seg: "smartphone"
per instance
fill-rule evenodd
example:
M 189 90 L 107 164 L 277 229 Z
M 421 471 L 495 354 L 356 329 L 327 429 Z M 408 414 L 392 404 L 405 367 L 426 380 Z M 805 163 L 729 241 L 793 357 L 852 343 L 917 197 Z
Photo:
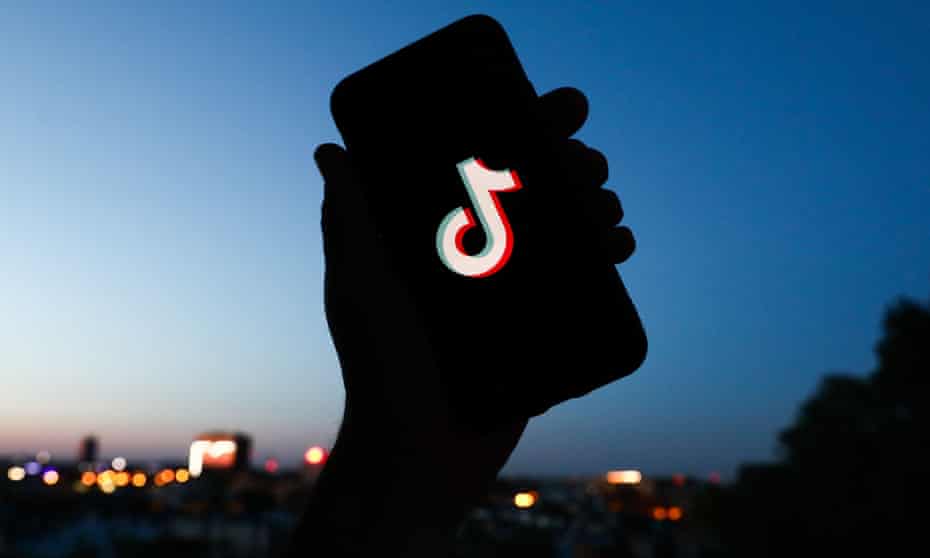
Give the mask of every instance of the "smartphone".
M 548 140 L 535 110 L 538 97 L 503 27 L 489 16 L 475 15 L 461 19 L 348 76 L 335 87 L 331 99 L 332 116 L 363 181 L 370 212 L 394 271 L 404 278 L 430 339 L 448 397 L 459 423 L 483 432 L 512 420 L 531 417 L 566 399 L 577 397 L 636 370 L 646 355 L 646 338 L 639 316 L 614 265 L 607 260 L 602 244 L 570 204 L 572 171 L 548 167 Z M 503 152 L 511 156 L 512 169 L 489 168 L 482 155 Z

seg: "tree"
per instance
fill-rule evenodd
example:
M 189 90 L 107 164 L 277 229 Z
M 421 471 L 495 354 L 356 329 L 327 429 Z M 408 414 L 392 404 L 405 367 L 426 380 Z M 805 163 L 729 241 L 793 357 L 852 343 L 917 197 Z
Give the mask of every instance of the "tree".
M 889 307 L 883 323 L 883 335 L 876 348 L 878 367 L 865 378 L 842 374 L 827 374 L 814 395 L 803 404 L 795 422 L 778 436 L 783 458 L 776 464 L 744 467 L 735 486 L 725 497 L 724 536 L 738 555 L 769 556 L 815 551 L 829 556 L 871 556 L 888 554 L 893 547 L 928 546 L 924 535 L 930 465 L 930 306 L 904 299 Z

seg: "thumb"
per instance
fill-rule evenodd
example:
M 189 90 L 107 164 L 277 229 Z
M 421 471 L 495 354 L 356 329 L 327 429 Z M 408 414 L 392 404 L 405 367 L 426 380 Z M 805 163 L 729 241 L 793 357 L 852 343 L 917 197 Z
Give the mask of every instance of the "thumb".
M 349 157 L 348 152 L 339 145 L 332 143 L 326 143 L 318 146 L 314 153 L 314 158 L 320 173 L 326 185 L 336 182 L 341 182 L 351 177 L 353 173 Z
M 339 145 L 328 143 L 319 146 L 314 153 L 314 158 L 324 182 L 324 196 L 321 214 L 321 224 L 324 247 L 324 253 L 328 270 L 338 269 L 349 272 L 354 268 L 370 264 L 373 257 L 378 257 L 380 252 L 377 248 L 377 236 L 359 178 L 353 165 L 349 153 Z

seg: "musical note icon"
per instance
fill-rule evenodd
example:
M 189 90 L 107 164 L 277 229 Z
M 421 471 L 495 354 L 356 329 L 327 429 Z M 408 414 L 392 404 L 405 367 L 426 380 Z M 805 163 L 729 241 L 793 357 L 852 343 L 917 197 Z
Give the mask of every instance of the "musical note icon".
M 457 207 L 442 220 L 436 235 L 437 250 L 441 261 L 453 272 L 473 278 L 487 277 L 499 271 L 509 260 L 513 247 L 513 236 L 510 225 L 495 193 L 520 190 L 522 185 L 515 171 L 505 170 L 497 171 L 487 168 L 479 159 L 470 158 L 457 164 L 457 168 L 477 214 L 486 238 L 486 244 L 479 253 L 472 255 L 465 252 L 462 242 L 465 232 L 476 225 L 471 208 Z

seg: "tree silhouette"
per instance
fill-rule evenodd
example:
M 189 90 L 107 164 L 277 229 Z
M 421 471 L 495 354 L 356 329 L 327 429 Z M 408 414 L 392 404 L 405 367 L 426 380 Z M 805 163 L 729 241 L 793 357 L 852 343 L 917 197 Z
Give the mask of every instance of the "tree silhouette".
M 889 556 L 893 548 L 912 548 L 909 554 L 926 552 L 927 508 L 930 504 L 926 487 L 930 479 L 930 423 L 927 416 L 930 397 L 930 305 L 902 299 L 890 307 L 884 319 L 882 337 L 877 346 L 878 367 L 865 378 L 838 373 L 826 375 L 815 394 L 803 404 L 795 423 L 780 433 L 779 442 L 783 459 L 775 464 L 743 466 L 734 488 L 722 493 L 721 535 L 736 556 L 782 556 L 812 551 L 827 556 Z

